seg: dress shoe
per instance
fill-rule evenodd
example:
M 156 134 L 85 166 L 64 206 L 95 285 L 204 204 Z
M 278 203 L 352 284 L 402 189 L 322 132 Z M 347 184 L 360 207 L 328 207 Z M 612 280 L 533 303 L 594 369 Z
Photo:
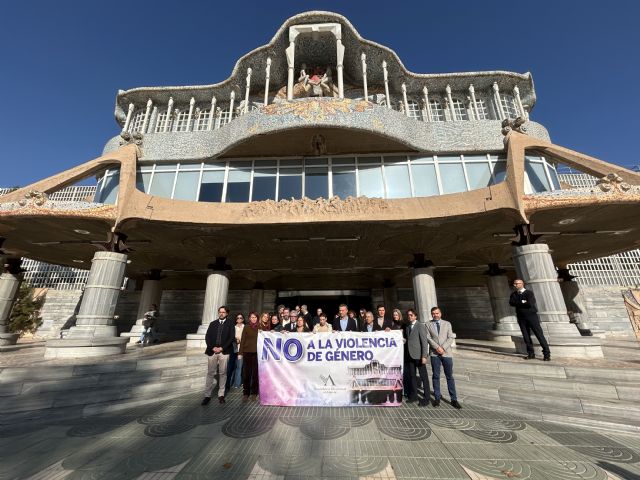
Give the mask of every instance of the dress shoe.
M 427 399 L 422 399 L 421 401 L 420 399 L 419 405 L 422 407 L 426 407 L 430 404 L 429 403 Z
M 549 361 L 551 360 L 550 356 L 547 356 L 543 358 L 543 361 Z
M 456 400 L 452 400 L 451 403 L 452 406 L 457 409 L 462 409 L 462 407 L 458 401 Z
M 225 397 L 223 396 L 219 396 L 218 399 L 220 404 L 224 404 L 225 402 Z
M 524 357 L 522 357 L 526 360 L 528 360 L 535 359 L 535 355 L 528 355 Z
M 432 404 L 434 408 L 435 407 L 439 407 L 440 405 L 440 401 L 438 398 L 437 400 L 433 400 Z
M 211 399 L 211 397 L 204 397 L 201 403 L 201 405 L 208 405 L 210 403 Z

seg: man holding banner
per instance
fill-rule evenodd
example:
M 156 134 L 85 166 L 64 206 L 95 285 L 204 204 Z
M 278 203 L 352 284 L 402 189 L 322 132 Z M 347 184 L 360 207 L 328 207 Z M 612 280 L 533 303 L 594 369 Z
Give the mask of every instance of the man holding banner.
M 406 368 L 409 369 L 412 387 L 408 402 L 415 402 L 418 398 L 418 389 L 419 383 L 416 374 L 416 369 L 419 374 L 424 393 L 424 397 L 420 402 L 420 406 L 428 406 L 428 402 L 430 393 L 427 369 L 426 365 L 429 354 L 429 345 L 427 331 L 425 325 L 418 321 L 415 310 L 409 309 L 407 312 L 409 323 L 405 329 L 406 345 L 408 355 Z

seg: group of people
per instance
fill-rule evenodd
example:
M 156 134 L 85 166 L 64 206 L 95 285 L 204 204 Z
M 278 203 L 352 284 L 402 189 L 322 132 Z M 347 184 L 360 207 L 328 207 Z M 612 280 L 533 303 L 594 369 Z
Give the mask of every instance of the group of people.
M 387 317 L 385 305 L 379 305 L 376 310 L 377 316 L 363 308 L 357 314 L 342 303 L 330 323 L 326 314 L 320 308 L 312 318 L 305 304 L 293 309 L 280 305 L 277 312 L 258 314 L 254 312 L 249 313 L 247 324 L 242 313 L 235 316 L 235 324 L 228 320 L 229 310 L 225 305 L 218 308 L 218 319 L 210 323 L 205 338 L 207 347 L 205 353 L 209 358 L 203 405 L 210 403 L 214 388 L 216 374 L 218 374 L 218 402 L 224 404 L 227 389 L 243 387 L 243 402 L 258 399 L 258 372 L 257 349 L 258 334 L 259 330 L 292 333 L 373 332 L 399 330 L 403 332 L 405 373 L 404 392 L 408 402 L 418 402 L 422 406 L 428 406 L 430 389 L 426 362 L 431 363 L 434 397 L 432 405 L 438 407 L 441 399 L 440 382 L 440 371 L 444 370 L 452 407 L 462 408 L 457 399 L 453 370 L 452 347 L 454 336 L 450 322 L 443 319 L 440 307 L 431 308 L 431 321 L 427 324 L 419 322 L 416 310 L 408 309 L 406 321 L 399 309 L 394 309 L 391 316 Z M 418 398 L 420 386 L 423 392 L 423 399 Z

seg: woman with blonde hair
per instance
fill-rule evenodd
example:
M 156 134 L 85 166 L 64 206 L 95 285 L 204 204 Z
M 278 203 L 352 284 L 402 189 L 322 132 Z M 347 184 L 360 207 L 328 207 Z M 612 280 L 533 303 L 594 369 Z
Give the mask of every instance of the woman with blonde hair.
M 392 313 L 392 318 L 393 322 L 391 328 L 391 330 L 402 330 L 404 325 L 404 322 L 402 312 L 398 309 L 394 309 Z
M 259 330 L 265 331 L 269 331 L 270 329 L 270 315 L 272 315 L 268 312 L 263 312 L 260 317 L 259 326 L 258 325 Z

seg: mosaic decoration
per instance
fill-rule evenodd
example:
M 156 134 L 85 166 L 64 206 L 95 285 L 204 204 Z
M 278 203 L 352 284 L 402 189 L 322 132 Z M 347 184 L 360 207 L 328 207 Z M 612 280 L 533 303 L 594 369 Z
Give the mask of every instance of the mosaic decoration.
M 260 217 L 264 216 L 297 217 L 301 215 L 320 215 L 324 216 L 348 214 L 371 214 L 383 212 L 390 209 L 388 202 L 382 199 L 372 199 L 365 197 L 348 197 L 344 200 L 336 196 L 329 199 L 320 198 L 313 200 L 305 197 L 301 199 L 283 200 L 278 201 L 270 200 L 258 202 L 252 202 L 247 205 L 242 213 L 243 217 Z
M 275 103 L 262 108 L 262 112 L 267 115 L 290 115 L 298 119 L 308 122 L 315 122 L 322 121 L 340 114 L 361 113 L 373 108 L 373 104 L 367 101 L 361 100 L 341 99 L 322 99 L 318 99 L 280 103 Z
M 95 218 L 109 220 L 115 219 L 117 215 L 117 209 L 115 205 L 76 201 L 67 202 L 69 201 L 60 202 L 47 200 L 41 203 L 39 199 L 38 201 L 27 201 L 22 204 L 22 201 L 18 202 L 0 203 L 0 217 L 5 216 L 39 216 Z

